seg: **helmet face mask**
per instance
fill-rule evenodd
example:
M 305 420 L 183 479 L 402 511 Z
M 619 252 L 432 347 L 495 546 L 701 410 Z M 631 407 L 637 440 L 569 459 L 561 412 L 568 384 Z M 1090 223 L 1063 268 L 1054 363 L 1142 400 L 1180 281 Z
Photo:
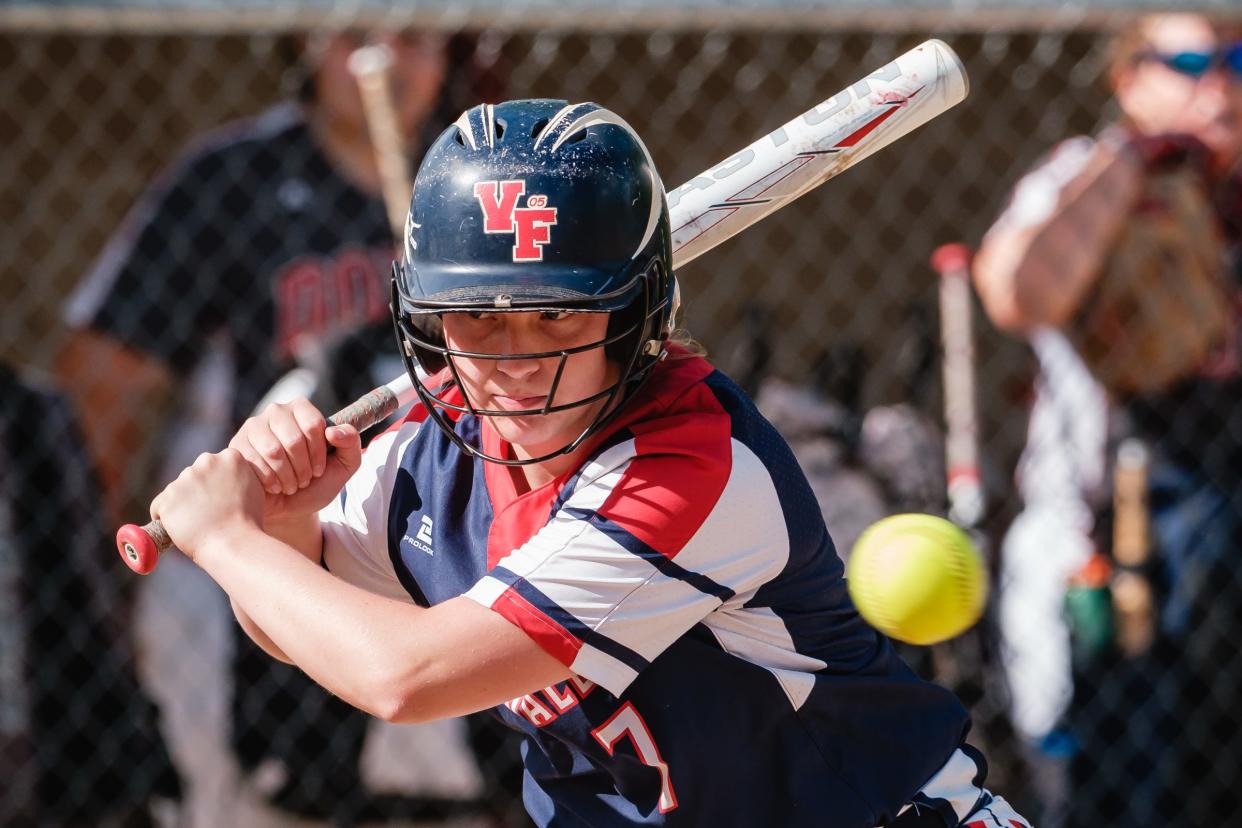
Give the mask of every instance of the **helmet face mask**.
M 441 314 L 401 315 L 398 281 L 394 278 L 392 284 L 392 302 L 394 325 L 402 358 L 420 400 L 427 409 L 432 420 L 461 448 L 488 461 L 506 465 L 523 465 L 541 462 L 574 451 L 588 438 L 604 427 L 621 410 L 619 402 L 636 390 L 663 354 L 662 338 L 654 340 L 643 336 L 668 303 L 658 302 L 655 311 L 636 312 L 648 306 L 649 284 L 656 280 L 645 276 L 641 300 L 636 300 L 631 307 L 612 313 L 605 338 L 557 350 L 508 354 L 463 351 L 449 347 L 444 335 Z M 488 455 L 480 447 L 468 444 L 458 433 L 448 412 L 484 417 L 526 417 L 548 415 L 592 405 L 603 400 L 598 414 L 578 435 L 556 450 L 530 458 L 513 458 Z M 527 409 L 480 408 L 474 403 L 460 372 L 458 360 L 537 360 L 553 358 L 559 360 L 543 407 Z M 583 398 L 554 405 L 569 357 L 603 348 L 607 359 L 619 365 L 618 380 Z M 448 380 L 433 389 L 422 377 L 441 374 L 446 368 Z M 460 390 L 462 403 L 451 402 L 444 396 L 454 388 Z M 646 356 L 642 368 L 635 367 Z M 524 312 L 524 308 L 507 312 Z
M 434 422 L 467 452 L 507 466 L 536 463 L 574 451 L 615 416 L 663 355 L 676 300 L 667 209 L 663 188 L 640 138 L 619 117 L 593 104 L 568 105 L 560 101 L 519 101 L 470 109 L 430 147 L 416 181 L 405 237 L 405 257 L 393 265 L 392 310 L 399 347 L 417 392 Z M 519 354 L 473 353 L 450 348 L 443 334 L 442 314 L 468 312 L 500 313 L 554 311 L 610 314 L 606 335 L 595 341 L 566 348 Z M 529 458 L 492 457 L 460 436 L 449 412 L 482 418 L 545 416 L 585 406 L 597 406 L 595 416 L 560 448 Z M 551 387 L 541 407 L 517 410 L 481 408 L 470 397 L 460 370 L 460 360 L 543 360 L 556 359 Z M 616 379 L 582 399 L 554 404 L 570 356 L 601 349 L 618 370 Z M 430 388 L 415 368 L 445 379 L 439 388 Z M 444 398 L 452 388 L 460 389 L 461 404 Z

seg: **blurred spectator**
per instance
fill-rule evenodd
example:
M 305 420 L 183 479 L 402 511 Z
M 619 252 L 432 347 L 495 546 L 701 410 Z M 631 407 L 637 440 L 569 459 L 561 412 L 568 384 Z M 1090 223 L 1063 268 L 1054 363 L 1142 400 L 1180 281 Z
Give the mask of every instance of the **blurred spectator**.
M 1115 653 L 1077 685 L 1069 714 L 1074 737 L 1081 745 L 1071 776 L 1072 819 L 1087 824 L 1164 825 L 1227 825 L 1242 805 L 1235 775 L 1242 752 L 1242 719 L 1233 702 L 1242 695 L 1242 658 L 1235 644 L 1242 631 L 1239 531 L 1242 509 L 1242 378 L 1238 339 L 1242 214 L 1242 33 L 1192 13 L 1145 16 L 1117 38 L 1109 77 L 1121 117 L 1096 138 L 1070 138 L 1018 184 L 1009 205 L 985 238 L 974 266 L 978 290 L 993 321 L 1001 328 L 1033 336 L 1044 377 L 1027 453 L 1023 479 L 1028 508 L 1007 541 L 1009 594 L 1004 601 L 1012 679 L 1027 686 L 1015 689 L 1017 726 L 1034 741 L 1054 733 L 1065 705 L 1068 652 L 1051 608 L 1074 564 L 1089 554 L 1098 505 L 1108 437 L 1137 436 L 1151 449 L 1150 496 L 1155 563 L 1146 573 L 1156 592 L 1156 640 L 1146 653 L 1124 659 Z M 1030 637 L 1044 631 L 1058 645 L 1040 679 L 1031 684 Z M 1065 336 L 1059 345 L 1045 329 L 1059 329 Z
M 1074 690 L 1071 634 L 1065 618 L 1066 586 L 1095 554 L 1096 513 L 1107 504 L 1106 448 L 1108 424 L 1108 403 L 1104 392 L 1063 335 L 1050 328 L 1033 332 L 1030 342 L 1041 367 L 1029 420 L 1027 442 L 1015 475 L 1023 507 L 1004 537 L 1000 558 L 998 623 L 1002 637 L 1001 658 L 1007 680 L 1014 729 L 1021 738 L 1033 794 L 1042 805 L 1041 825 L 1061 826 L 1067 812 L 1073 739 L 1067 730 L 1069 710 Z
M 156 477 L 167 481 L 203 450 L 218 450 L 276 381 L 304 360 L 320 373 L 317 399 L 329 407 L 400 373 L 387 311 L 394 244 L 381 195 L 378 166 L 349 57 L 368 38 L 355 32 L 309 34 L 294 47 L 296 98 L 203 138 L 149 188 L 71 299 L 65 313 L 73 332 L 57 360 L 57 369 L 75 393 L 107 492 L 110 519 L 139 518 L 157 481 L 142 472 L 144 456 L 163 460 Z M 203 670 L 203 654 L 232 646 L 231 747 L 254 786 L 285 811 L 347 823 L 376 816 L 378 798 L 365 796 L 359 770 L 368 718 L 323 691 L 296 669 L 269 659 L 239 630 L 218 626 L 228 613 L 221 592 L 172 558 L 157 572 L 144 600 L 153 685 L 166 695 L 180 725 L 177 758 L 192 776 L 201 762 L 203 711 L 187 698 L 217 681 Z M 413 30 L 372 36 L 392 49 L 390 87 L 412 168 L 429 142 L 495 79 L 484 70 L 476 38 Z M 166 400 L 177 401 L 173 415 L 163 409 Z M 185 633 L 168 635 L 170 623 Z
M 23 380 L 0 362 L 0 473 L 0 603 L 5 617 L 0 625 L 0 798 L 0 824 L 8 826 L 143 826 L 163 824 L 174 814 L 181 787 L 158 731 L 156 710 L 138 686 L 115 573 L 100 565 L 112 559 L 112 542 L 105 529 L 95 477 L 67 401 L 51 387 Z

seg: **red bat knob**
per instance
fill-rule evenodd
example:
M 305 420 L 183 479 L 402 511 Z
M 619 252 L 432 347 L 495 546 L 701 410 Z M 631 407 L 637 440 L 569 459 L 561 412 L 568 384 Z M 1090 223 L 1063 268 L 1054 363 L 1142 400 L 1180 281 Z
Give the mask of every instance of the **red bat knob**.
M 138 574 L 149 574 L 157 565 L 161 551 L 169 546 L 171 542 L 163 528 L 156 520 L 144 527 L 133 524 L 126 524 L 118 530 L 116 537 L 118 551 L 127 565 Z
M 931 258 L 932 267 L 943 276 L 959 272 L 967 268 L 971 258 L 971 250 L 967 245 L 959 243 L 949 243 L 941 246 L 934 251 Z

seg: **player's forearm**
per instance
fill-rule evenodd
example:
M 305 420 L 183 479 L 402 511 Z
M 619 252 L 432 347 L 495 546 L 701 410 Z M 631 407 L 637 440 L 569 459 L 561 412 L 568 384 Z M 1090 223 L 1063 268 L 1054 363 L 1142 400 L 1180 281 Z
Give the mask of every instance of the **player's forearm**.
M 294 664 L 329 691 L 371 714 L 390 719 L 399 702 L 394 696 L 394 663 L 400 663 L 402 671 L 419 671 L 418 648 L 401 646 L 412 637 L 421 608 L 371 594 L 337 579 L 298 550 L 260 531 L 217 533 L 197 551 L 196 562 L 213 577 L 229 595 L 239 619 L 260 646 Z
M 1105 265 L 1107 254 L 1141 194 L 1142 172 L 1137 158 L 1120 146 L 1099 142 L 1084 169 L 1061 189 L 1056 205 L 1046 219 L 1027 226 L 1020 221 L 996 226 L 985 239 L 974 262 L 974 275 L 981 298 L 993 322 L 1003 329 L 1027 332 L 1042 326 L 1061 327 L 1073 317 Z
M 275 520 L 265 521 L 264 530 L 267 535 L 295 549 L 314 564 L 321 565 L 323 558 L 323 540 L 322 531 L 317 512 Z
M 269 536 L 293 548 L 313 563 L 320 566 L 322 559 L 322 533 L 317 514 L 301 515 L 282 520 L 272 520 L 267 522 L 264 529 Z M 273 658 L 288 663 L 293 663 L 290 657 L 282 651 L 236 601 L 231 601 L 233 612 L 240 626 L 253 641 Z
M 266 633 L 262 630 L 236 601 L 230 598 L 230 606 L 239 625 L 249 638 L 266 653 L 271 657 L 286 664 L 294 664 L 293 660 L 278 647 Z

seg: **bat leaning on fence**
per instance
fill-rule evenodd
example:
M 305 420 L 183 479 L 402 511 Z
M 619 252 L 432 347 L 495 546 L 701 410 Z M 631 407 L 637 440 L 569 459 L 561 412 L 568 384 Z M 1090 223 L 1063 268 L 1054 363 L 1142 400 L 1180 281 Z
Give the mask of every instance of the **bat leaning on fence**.
M 936 250 L 931 258 L 932 267 L 940 275 L 939 300 L 943 354 L 942 367 L 946 432 L 945 448 L 949 518 L 956 524 L 969 532 L 977 531 L 986 511 L 986 505 L 979 464 L 978 429 L 975 389 L 975 360 L 973 338 L 972 297 L 969 272 L 971 252 L 964 244 L 946 244 Z
M 920 45 L 668 193 L 674 267 L 680 267 L 964 100 L 970 87 L 959 57 L 943 42 L 933 39 Z M 156 520 L 142 527 L 128 524 L 117 533 L 118 548 L 125 562 L 138 573 L 150 572 L 170 541 Z M 332 417 L 332 421 L 368 428 L 414 397 L 409 379 L 401 377 L 363 398 L 383 397 L 384 405 L 367 404 L 363 419 L 357 402 Z
M 981 469 L 981 459 L 973 292 L 971 286 L 971 248 L 956 242 L 935 249 L 930 264 L 940 277 L 939 287 L 945 432 L 945 452 L 948 517 L 969 536 L 991 572 L 996 561 L 985 525 L 989 516 L 989 503 Z M 1003 766 L 1012 766 L 1018 759 L 1008 753 L 1016 740 L 1009 719 L 1009 691 L 999 664 L 998 632 L 994 613 L 987 610 L 977 625 L 959 637 L 934 647 L 930 655 L 936 681 L 951 689 L 969 705 L 976 727 L 976 736 L 988 747 L 990 755 L 1002 756 Z
M 946 488 L 949 519 L 966 533 L 988 561 L 988 544 L 982 526 L 987 506 L 980 467 L 979 435 L 976 390 L 976 367 L 970 266 L 972 251 L 965 244 L 951 243 L 937 248 L 931 256 L 931 265 L 940 277 L 938 296 L 941 328 L 943 397 L 944 401 Z M 969 682 L 981 682 L 986 659 L 984 631 L 977 629 L 937 650 L 933 655 L 938 680 L 957 691 Z

